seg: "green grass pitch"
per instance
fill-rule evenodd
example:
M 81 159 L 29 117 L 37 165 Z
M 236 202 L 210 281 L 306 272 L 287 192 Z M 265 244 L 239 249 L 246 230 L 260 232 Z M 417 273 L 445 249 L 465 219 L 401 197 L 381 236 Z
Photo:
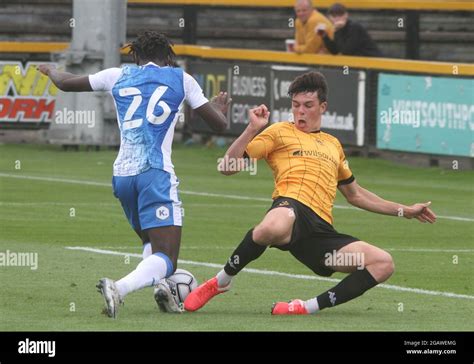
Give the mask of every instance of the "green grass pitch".
M 38 252 L 38 268 L 1 266 L 0 331 L 33 330 L 118 330 L 177 331 L 192 330 L 349 331 L 382 330 L 408 331 L 441 330 L 465 331 L 474 329 L 474 245 L 473 172 L 412 168 L 376 159 L 349 158 L 353 172 L 361 185 L 385 198 L 408 204 L 431 200 L 433 209 L 441 218 L 433 225 L 344 208 L 334 208 L 335 228 L 388 250 L 395 258 L 396 272 L 387 283 L 393 287 L 376 287 L 358 299 L 312 316 L 296 317 L 271 317 L 271 302 L 296 298 L 308 299 L 333 286 L 334 282 L 307 278 L 315 276 L 287 253 L 272 248 L 248 267 L 258 271 L 241 273 L 234 283 L 232 291 L 217 297 L 199 312 L 174 315 L 160 313 L 153 299 L 151 288 L 128 295 L 116 321 L 101 314 L 103 303 L 95 288 L 98 279 L 105 276 L 118 279 L 133 269 L 140 259 L 126 253 L 141 254 L 140 244 L 111 191 L 111 168 L 116 152 L 64 152 L 59 147 L 26 145 L 0 145 L 0 252 Z M 263 217 L 269 206 L 273 184 L 271 173 L 264 162 L 259 162 L 257 175 L 221 176 L 216 169 L 216 159 L 224 154 L 224 149 L 176 146 L 173 157 L 182 192 L 185 214 L 180 259 L 186 262 L 179 267 L 192 271 L 200 282 L 213 276 L 219 269 L 197 263 L 223 264 L 247 231 Z M 65 249 L 72 246 L 117 251 L 123 255 L 108 255 L 87 251 Z M 335 205 L 348 206 L 339 193 Z M 262 270 L 280 272 L 288 275 L 262 274 Z M 248 199 L 229 198 L 229 195 L 250 197 Z M 414 288 L 419 290 L 401 290 L 396 287 Z

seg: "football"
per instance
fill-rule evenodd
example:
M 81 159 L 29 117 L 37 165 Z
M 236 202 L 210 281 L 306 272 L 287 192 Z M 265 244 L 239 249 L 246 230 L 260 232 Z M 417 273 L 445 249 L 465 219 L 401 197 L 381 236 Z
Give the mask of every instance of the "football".
M 178 304 L 182 304 L 190 292 L 198 286 L 198 282 L 192 273 L 186 270 L 182 269 L 177 269 L 174 274 L 165 279 L 168 284 L 174 298 Z

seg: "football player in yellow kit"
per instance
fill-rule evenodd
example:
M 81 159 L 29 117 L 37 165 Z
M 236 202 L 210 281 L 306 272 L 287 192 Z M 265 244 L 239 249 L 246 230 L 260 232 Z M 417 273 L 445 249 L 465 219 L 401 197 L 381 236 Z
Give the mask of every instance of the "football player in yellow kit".
M 250 110 L 249 125 L 236 141 L 231 145 L 222 161 L 220 169 L 223 174 L 235 174 L 235 170 L 226 170 L 226 162 L 233 159 L 246 158 L 265 159 L 273 171 L 275 182 L 272 205 L 262 221 L 249 231 L 218 274 L 191 292 L 184 302 L 185 310 L 196 311 L 216 295 L 228 291 L 233 277 L 250 262 L 256 259 L 270 246 L 287 251 L 318 275 L 329 276 L 337 271 L 349 274 L 334 287 L 314 298 L 304 301 L 299 299 L 288 302 L 277 302 L 272 308 L 273 315 L 308 314 L 352 300 L 378 284 L 387 280 L 394 271 L 394 264 L 390 253 L 355 237 L 337 232 L 333 227 L 332 209 L 337 189 L 343 194 L 349 203 L 359 208 L 382 214 L 417 219 L 422 222 L 435 223 L 436 217 L 429 207 L 430 202 L 416 204 L 409 206 L 385 200 L 359 186 L 347 163 L 342 147 L 338 139 L 320 130 L 322 114 L 327 110 L 327 84 L 323 74 L 316 72 L 308 72 L 296 78 L 289 87 L 294 122 L 278 122 L 261 131 L 268 123 L 269 112 L 265 104 Z

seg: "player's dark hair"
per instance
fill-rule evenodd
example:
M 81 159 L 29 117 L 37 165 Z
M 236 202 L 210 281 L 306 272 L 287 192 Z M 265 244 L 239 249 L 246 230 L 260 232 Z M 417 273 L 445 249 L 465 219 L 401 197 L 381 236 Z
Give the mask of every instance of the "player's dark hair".
M 289 87 L 288 94 L 291 97 L 299 93 L 312 92 L 316 92 L 320 103 L 327 101 L 328 89 L 327 83 L 324 75 L 319 72 L 312 71 L 301 75 L 295 78 Z
M 169 66 L 176 66 L 175 58 L 176 56 L 172 48 L 173 44 L 163 33 L 149 30 L 142 32 L 138 35 L 137 39 L 128 44 L 129 48 L 130 48 L 129 53 L 137 59 L 144 60 L 158 60 Z
M 328 10 L 328 14 L 332 16 L 341 16 L 347 13 L 347 11 L 344 5 L 340 3 L 336 3 L 332 5 L 331 5 Z

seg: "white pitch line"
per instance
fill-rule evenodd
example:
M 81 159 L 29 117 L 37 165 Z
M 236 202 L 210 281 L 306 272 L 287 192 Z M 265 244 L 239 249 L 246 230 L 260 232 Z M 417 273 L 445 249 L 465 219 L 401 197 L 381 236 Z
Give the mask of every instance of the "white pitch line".
M 98 186 L 105 187 L 111 187 L 110 183 L 97 182 L 93 181 L 79 180 L 58 178 L 35 176 L 19 175 L 4 173 L 0 173 L 0 177 L 16 178 L 21 179 L 45 181 L 63 183 Z M 181 190 L 180 189 L 179 193 L 187 195 L 204 196 L 209 197 L 224 198 L 240 200 L 259 201 L 270 203 L 271 199 L 267 198 L 246 196 L 226 194 L 221 194 Z M 474 218 L 453 216 L 437 215 L 437 218 L 459 221 L 474 222 Z M 356 207 L 341 205 L 334 205 L 334 208 L 341 209 L 346 209 L 364 211 Z
M 384 250 L 391 251 L 412 252 L 425 252 L 429 253 L 434 252 L 439 253 L 437 252 L 444 253 L 473 253 L 474 249 L 447 249 L 425 248 L 384 248 Z
M 382 248 L 387 251 L 406 252 L 412 252 L 435 253 L 474 253 L 474 249 L 449 249 L 427 248 Z M 225 246 L 217 246 L 213 245 L 209 246 L 201 245 L 188 245 L 184 244 L 186 245 L 181 245 L 181 249 L 188 250 L 201 250 L 205 249 L 212 250 L 226 250 L 231 251 L 233 247 Z M 126 246 L 104 245 L 99 246 L 95 247 L 89 247 L 96 249 L 109 249 L 124 250 L 131 249 L 140 250 L 143 248 L 138 244 L 134 246 Z
M 437 291 L 406 287 L 384 284 L 380 284 L 375 287 L 378 287 L 398 291 L 408 292 L 427 295 L 440 296 L 454 298 L 469 299 L 474 300 L 474 296 L 441 291 Z M 333 282 L 340 282 L 340 280 L 332 278 L 314 276 L 299 274 L 293 274 L 281 272 L 257 269 L 244 268 L 243 271 L 250 273 L 265 275 L 285 277 L 288 278 L 310 280 L 315 280 Z M 100 254 L 123 256 L 142 258 L 142 254 L 120 252 L 86 247 L 77 247 L 64 247 L 69 250 L 84 251 Z M 185 260 L 178 260 L 178 263 L 188 265 L 202 266 L 212 268 L 221 269 L 223 265 L 214 263 L 200 262 Z
M 20 202 L 4 201 L 0 201 L 0 206 L 57 206 L 96 206 L 105 207 L 103 206 L 117 207 L 119 203 L 90 202 L 67 202 L 69 203 L 61 202 Z

